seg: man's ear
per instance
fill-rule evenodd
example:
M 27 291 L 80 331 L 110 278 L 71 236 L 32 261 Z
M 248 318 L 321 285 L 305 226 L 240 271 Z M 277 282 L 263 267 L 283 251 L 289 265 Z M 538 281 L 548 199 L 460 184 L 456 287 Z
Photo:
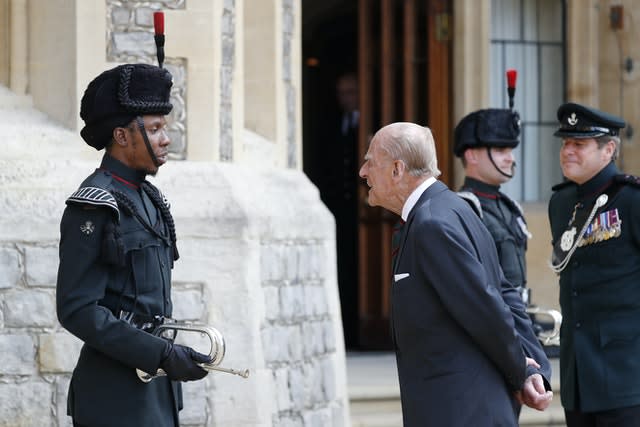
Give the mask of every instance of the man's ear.
M 126 128 L 120 127 L 116 127 L 113 131 L 112 136 L 115 143 L 122 147 L 126 146 L 128 142 L 128 133 Z
M 405 163 L 403 161 L 399 160 L 395 160 L 393 163 L 393 167 L 392 174 L 395 177 L 400 177 L 404 174 L 406 167 Z
M 464 157 L 466 164 L 476 163 L 477 159 L 477 150 L 471 149 L 472 148 L 468 148 L 464 150 L 463 157 Z
M 608 142 L 605 146 L 605 147 L 610 158 L 612 158 L 614 153 L 615 153 L 616 147 L 616 142 L 612 139 L 608 141 Z

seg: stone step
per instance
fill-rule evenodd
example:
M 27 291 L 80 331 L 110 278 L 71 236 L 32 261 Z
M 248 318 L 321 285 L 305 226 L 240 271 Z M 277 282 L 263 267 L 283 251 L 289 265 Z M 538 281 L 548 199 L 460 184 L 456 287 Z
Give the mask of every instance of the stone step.
M 378 399 L 351 401 L 350 404 L 352 427 L 402 427 L 402 415 L 399 397 L 395 399 Z
M 525 407 L 520 414 L 519 425 L 529 427 L 561 426 L 564 427 L 566 426 L 564 415 L 564 411 L 560 403 L 560 399 L 559 394 L 554 394 L 554 399 L 551 405 L 544 411 L 537 411 L 533 409 Z

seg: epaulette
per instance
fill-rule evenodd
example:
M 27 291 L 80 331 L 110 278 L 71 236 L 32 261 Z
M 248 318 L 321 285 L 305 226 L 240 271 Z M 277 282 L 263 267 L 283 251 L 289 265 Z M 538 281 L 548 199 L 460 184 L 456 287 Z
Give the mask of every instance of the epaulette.
M 120 218 L 120 214 L 117 202 L 113 195 L 107 191 L 103 189 L 95 187 L 82 187 L 74 192 L 66 201 L 67 204 L 87 204 L 95 206 L 105 206 L 111 208 L 116 215 L 118 222 Z
M 640 177 L 634 176 L 635 175 L 623 174 L 619 174 L 614 176 L 614 181 L 615 183 L 632 185 L 632 186 L 636 187 L 640 187 Z
M 460 191 L 456 194 L 469 203 L 478 216 L 481 218 L 483 217 L 483 213 L 482 208 L 480 201 L 477 196 L 473 193 L 468 191 Z
M 552 187 L 552 191 L 557 191 L 569 186 L 570 185 L 575 185 L 575 183 L 569 180 L 566 180 L 562 182 L 553 186 Z

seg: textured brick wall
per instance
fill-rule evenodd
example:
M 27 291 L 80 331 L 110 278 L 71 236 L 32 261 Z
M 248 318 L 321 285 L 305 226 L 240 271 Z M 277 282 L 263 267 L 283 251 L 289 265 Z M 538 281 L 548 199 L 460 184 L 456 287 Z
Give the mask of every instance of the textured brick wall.
M 290 241 L 272 241 L 261 244 L 261 281 L 264 291 L 266 306 L 265 318 L 262 324 L 262 340 L 265 350 L 265 361 L 268 368 L 272 370 L 277 398 L 277 410 L 273 415 L 273 426 L 315 426 L 342 425 L 338 420 L 343 410 L 341 403 L 337 400 L 335 370 L 332 357 L 336 351 L 336 337 L 334 333 L 334 319 L 329 307 L 325 285 L 326 259 L 322 242 L 310 240 L 294 240 Z

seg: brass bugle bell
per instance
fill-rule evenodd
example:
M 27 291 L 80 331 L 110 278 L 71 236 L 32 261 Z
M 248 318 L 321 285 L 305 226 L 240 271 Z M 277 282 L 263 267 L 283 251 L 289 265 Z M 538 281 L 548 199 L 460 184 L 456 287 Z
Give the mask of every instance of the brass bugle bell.
M 544 346 L 551 345 L 560 346 L 560 330 L 562 322 L 562 315 L 558 310 L 541 308 L 536 306 L 531 306 L 526 309 L 527 314 L 533 314 L 537 316 L 544 316 L 550 319 L 553 323 L 553 328 L 550 330 L 538 331 L 537 336 Z
M 237 370 L 218 366 L 223 360 L 225 353 L 225 343 L 224 338 L 218 330 L 210 326 L 186 323 L 182 322 L 175 322 L 173 323 L 166 323 L 157 327 L 152 335 L 160 336 L 169 331 L 180 331 L 195 332 L 208 336 L 210 343 L 210 348 L 209 357 L 213 360 L 209 363 L 201 363 L 197 365 L 203 369 L 210 371 L 217 371 L 240 376 L 247 379 L 249 375 L 249 369 Z M 154 376 L 139 369 L 136 369 L 137 374 L 141 381 L 147 383 L 159 376 L 166 376 L 165 371 L 159 368 Z

